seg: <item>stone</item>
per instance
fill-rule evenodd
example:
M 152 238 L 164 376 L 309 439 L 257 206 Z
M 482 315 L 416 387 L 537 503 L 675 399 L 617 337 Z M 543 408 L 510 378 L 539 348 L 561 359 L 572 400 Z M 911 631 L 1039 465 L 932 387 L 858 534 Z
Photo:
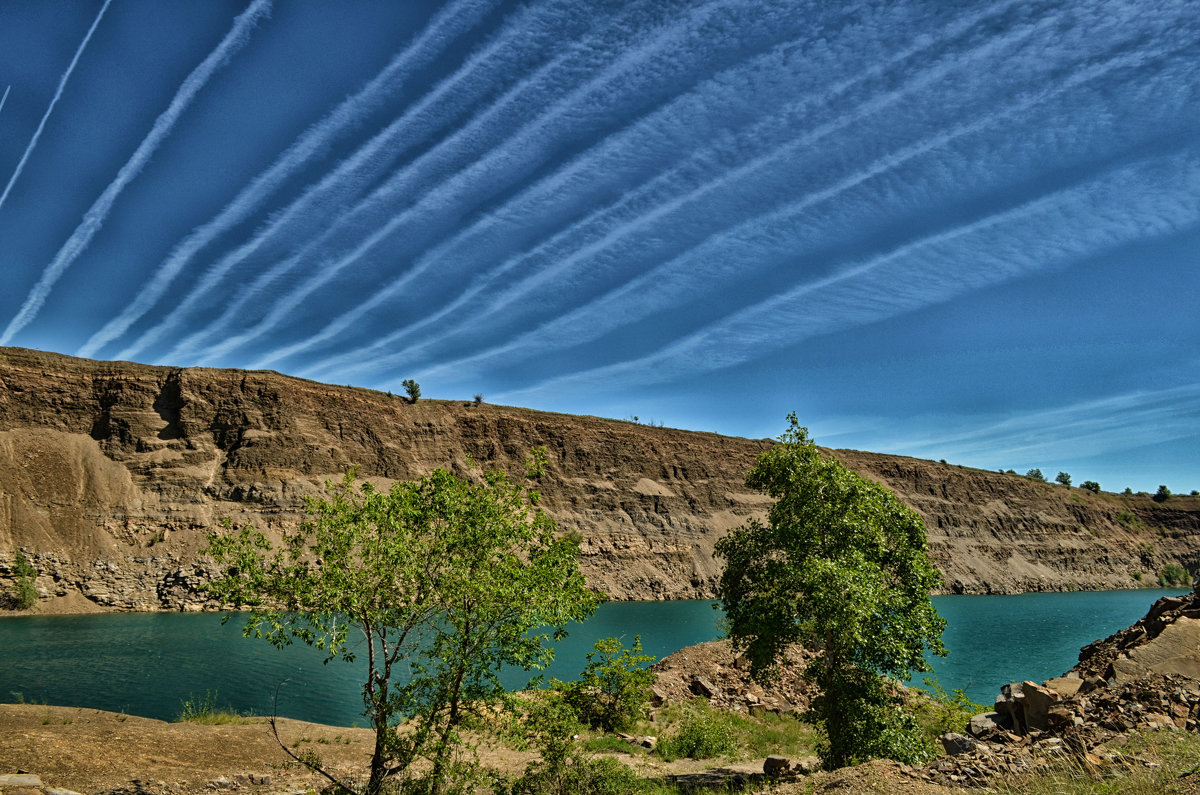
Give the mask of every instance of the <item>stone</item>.
M 947 732 L 941 736 L 940 740 L 946 753 L 952 756 L 969 753 L 974 750 L 976 743 L 972 738 L 962 734 L 951 732 Z
M 784 775 L 790 772 L 792 768 L 792 760 L 782 755 L 770 755 L 765 760 L 763 764 L 763 772 L 766 776 L 774 778 Z
M 967 726 L 967 732 L 971 737 L 980 738 L 1004 731 L 1012 726 L 1011 717 L 997 712 L 990 712 L 976 715 L 971 718 Z
M 698 676 L 692 680 L 691 691 L 706 698 L 711 699 L 719 697 L 721 693 L 720 689 L 706 678 Z
M 1056 677 L 1046 680 L 1043 684 L 1044 687 L 1058 694 L 1059 698 L 1066 699 L 1071 698 L 1075 696 L 1083 685 L 1083 680 L 1077 677 Z
M 40 788 L 43 786 L 40 777 L 34 774 L 0 774 L 0 787 L 10 788 L 23 787 Z
M 1167 627 L 1156 637 L 1137 647 L 1128 649 L 1124 658 L 1117 658 L 1112 663 L 1115 684 L 1120 684 L 1155 673 L 1169 673 L 1180 674 L 1194 678 L 1200 678 L 1200 620 L 1181 617 Z
M 804 775 L 809 775 L 817 772 L 822 769 L 822 764 L 820 759 L 815 756 L 806 756 L 794 761 L 793 766 L 793 772 L 797 772 Z
M 1060 700 L 1058 694 L 1051 690 L 1029 681 L 1024 681 L 1022 685 L 1024 717 L 1025 726 L 1029 729 L 1044 730 L 1048 729 L 1048 711 L 1053 704 Z
M 656 749 L 658 744 L 658 740 L 656 736 L 646 735 L 647 736 L 642 736 L 637 739 L 637 744 L 641 747 L 652 751 Z

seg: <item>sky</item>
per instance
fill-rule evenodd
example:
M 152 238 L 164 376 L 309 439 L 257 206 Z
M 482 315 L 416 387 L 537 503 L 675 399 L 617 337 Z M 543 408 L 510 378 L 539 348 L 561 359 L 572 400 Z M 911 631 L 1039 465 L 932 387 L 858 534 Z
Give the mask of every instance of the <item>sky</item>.
M 1193 1 L 805 2 L 801 0 L 341 0 L 337 2 L 116 0 L 40 3 L 0 2 L 0 343 L 100 359 L 263 370 L 402 393 L 402 380 L 417 379 L 426 398 L 470 399 L 759 438 L 781 434 L 792 410 L 820 445 L 908 455 L 987 469 L 1061 471 L 1111 490 L 1200 489 L 1200 18 Z

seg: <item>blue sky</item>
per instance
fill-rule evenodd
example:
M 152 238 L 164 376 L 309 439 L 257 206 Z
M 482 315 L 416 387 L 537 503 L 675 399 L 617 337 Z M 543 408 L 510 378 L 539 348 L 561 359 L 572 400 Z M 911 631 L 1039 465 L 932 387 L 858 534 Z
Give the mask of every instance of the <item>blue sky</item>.
M 393 391 L 414 377 L 427 397 L 465 398 L 758 437 L 777 435 L 793 409 L 820 444 L 926 457 L 990 469 L 1065 471 L 1111 490 L 1200 489 L 1200 22 L 1193 2 L 802 2 L 798 0 L 327 1 L 0 3 L 0 344 L 162 364 L 254 368 Z

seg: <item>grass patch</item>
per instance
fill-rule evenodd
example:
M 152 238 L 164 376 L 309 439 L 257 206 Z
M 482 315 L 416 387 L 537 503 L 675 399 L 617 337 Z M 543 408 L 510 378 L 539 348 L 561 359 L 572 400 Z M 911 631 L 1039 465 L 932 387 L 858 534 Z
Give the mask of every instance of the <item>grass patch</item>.
M 1046 772 L 1021 775 L 994 786 L 989 790 L 1000 795 L 1088 795 L 1095 792 L 1104 795 L 1156 795 L 1176 791 L 1176 779 L 1200 766 L 1200 738 L 1181 732 L 1160 731 L 1133 734 L 1127 748 L 1113 748 L 1152 764 L 1136 764 L 1131 767 L 1107 767 L 1099 771 L 1090 770 L 1077 762 L 1065 763 Z
M 208 725 L 246 724 L 252 722 L 249 717 L 232 710 L 218 707 L 216 703 L 217 695 L 215 691 L 207 691 L 202 698 L 198 698 L 191 694 L 185 699 L 181 700 L 181 709 L 176 721 Z
M 645 750 L 638 746 L 628 742 L 618 737 L 610 735 L 602 735 L 581 740 L 580 746 L 584 751 L 592 753 L 635 753 Z

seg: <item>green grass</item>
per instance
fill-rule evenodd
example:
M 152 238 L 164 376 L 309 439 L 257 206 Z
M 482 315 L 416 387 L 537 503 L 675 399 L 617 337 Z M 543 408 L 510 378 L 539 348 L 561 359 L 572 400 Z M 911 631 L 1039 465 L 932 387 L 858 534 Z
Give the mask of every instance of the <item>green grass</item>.
M 176 721 L 208 725 L 246 724 L 252 722 L 249 717 L 232 710 L 217 707 L 216 703 L 217 695 L 215 691 L 206 691 L 204 698 L 198 698 L 191 694 L 185 699 L 181 700 L 181 709 Z

